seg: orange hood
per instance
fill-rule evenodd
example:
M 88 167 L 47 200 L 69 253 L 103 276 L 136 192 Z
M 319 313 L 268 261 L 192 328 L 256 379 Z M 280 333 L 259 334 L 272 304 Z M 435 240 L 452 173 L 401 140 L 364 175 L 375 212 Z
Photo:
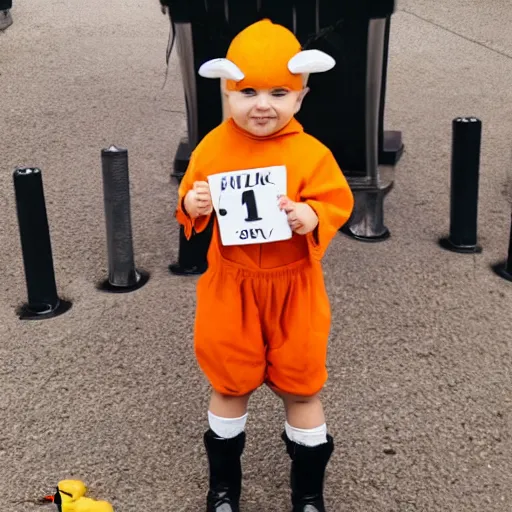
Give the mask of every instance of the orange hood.
M 209 78 L 225 78 L 227 90 L 241 90 L 245 88 L 264 89 L 283 87 L 293 90 L 301 90 L 304 86 L 304 74 L 328 71 L 335 65 L 334 59 L 320 50 L 308 50 L 302 51 L 300 43 L 293 33 L 285 27 L 264 19 L 251 25 L 238 34 L 233 40 L 228 50 L 226 57 L 211 60 L 203 64 L 199 70 L 201 76 Z

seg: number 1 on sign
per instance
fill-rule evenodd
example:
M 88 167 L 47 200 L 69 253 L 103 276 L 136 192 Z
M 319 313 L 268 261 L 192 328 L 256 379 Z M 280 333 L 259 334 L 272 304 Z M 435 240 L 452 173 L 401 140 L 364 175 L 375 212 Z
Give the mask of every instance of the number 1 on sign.
M 262 220 L 258 215 L 258 213 L 255 194 L 253 190 L 243 191 L 242 198 L 242 204 L 247 206 L 248 217 L 244 221 L 251 222 Z

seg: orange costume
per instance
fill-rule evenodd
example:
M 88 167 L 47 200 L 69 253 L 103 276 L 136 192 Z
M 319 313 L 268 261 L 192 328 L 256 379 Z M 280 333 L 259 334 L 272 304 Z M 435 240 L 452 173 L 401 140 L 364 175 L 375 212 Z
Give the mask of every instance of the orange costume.
M 226 395 L 240 396 L 253 391 L 264 383 L 278 390 L 295 395 L 310 396 L 322 389 L 327 377 L 326 356 L 331 317 L 329 300 L 325 288 L 321 259 L 334 236 L 351 215 L 354 200 L 349 186 L 330 150 L 306 132 L 294 117 L 282 130 L 267 137 L 257 137 L 240 128 L 230 117 L 207 135 L 194 150 L 186 173 L 180 185 L 176 219 L 184 226 L 187 239 L 206 228 L 211 216 L 203 216 L 192 220 L 184 210 L 183 199 L 196 181 L 207 181 L 208 176 L 225 172 L 285 165 L 287 174 L 287 196 L 293 201 L 307 203 L 317 214 L 319 222 L 314 231 L 306 235 L 294 234 L 287 240 L 247 245 L 223 246 L 216 217 L 208 257 L 208 269 L 198 280 L 195 331 L 195 352 L 199 365 L 216 391 Z M 296 39 L 285 29 L 265 20 L 251 26 L 234 39 L 226 59 L 216 59 L 200 70 L 204 77 L 225 77 L 227 90 L 283 86 L 296 90 L 303 88 L 303 74 L 325 71 L 329 65 L 318 51 L 301 52 Z M 263 58 L 266 73 L 260 72 Z M 267 44 L 261 44 L 263 32 Z

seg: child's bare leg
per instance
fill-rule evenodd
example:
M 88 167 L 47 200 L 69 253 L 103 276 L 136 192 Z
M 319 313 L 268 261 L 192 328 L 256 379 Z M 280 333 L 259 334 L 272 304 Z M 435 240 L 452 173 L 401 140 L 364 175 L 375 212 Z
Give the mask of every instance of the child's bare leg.
M 218 436 L 225 439 L 233 438 L 240 434 L 244 431 L 247 418 L 247 408 L 250 394 L 239 396 L 234 396 L 222 395 L 213 389 L 210 401 L 208 413 L 208 417 L 210 429 Z
M 307 397 L 278 392 L 284 404 L 286 415 L 286 433 L 291 440 L 307 446 L 315 446 L 327 442 L 327 430 L 322 403 L 318 394 Z
M 287 422 L 292 426 L 301 429 L 312 429 L 325 424 L 325 418 L 322 403 L 318 394 L 310 397 L 304 397 L 279 393 L 284 403 Z
M 211 396 L 209 408 L 210 412 L 218 416 L 226 418 L 236 418 L 242 416 L 247 413 L 247 408 L 250 396 L 250 394 L 240 396 L 231 396 L 223 395 L 213 390 Z

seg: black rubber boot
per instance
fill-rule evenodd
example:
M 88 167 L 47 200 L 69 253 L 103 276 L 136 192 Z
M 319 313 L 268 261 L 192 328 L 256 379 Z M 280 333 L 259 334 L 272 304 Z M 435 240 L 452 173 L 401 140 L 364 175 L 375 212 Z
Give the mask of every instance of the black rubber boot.
M 204 435 L 204 441 L 208 457 L 209 465 L 209 490 L 207 496 L 207 512 L 239 512 L 239 503 L 241 491 L 242 475 L 241 460 L 241 456 L 245 446 L 245 431 L 234 438 L 230 439 L 219 438 L 210 428 Z
M 288 454 L 292 460 L 290 481 L 293 512 L 326 512 L 323 496 L 323 491 L 325 470 L 334 448 L 333 438 L 327 434 L 327 443 L 322 444 L 314 447 L 303 446 L 289 440 L 284 431 L 281 438 L 285 441 Z

